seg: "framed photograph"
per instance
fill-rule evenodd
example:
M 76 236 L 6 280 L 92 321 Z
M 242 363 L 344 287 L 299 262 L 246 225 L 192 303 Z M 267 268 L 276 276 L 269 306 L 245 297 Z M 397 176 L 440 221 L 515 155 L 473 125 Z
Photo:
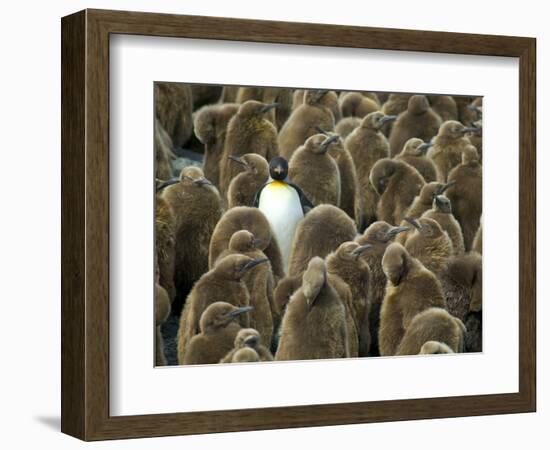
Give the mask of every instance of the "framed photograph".
M 62 20 L 62 431 L 85 441 L 526 412 L 536 410 L 536 240 L 535 39 L 528 38 L 85 9 Z

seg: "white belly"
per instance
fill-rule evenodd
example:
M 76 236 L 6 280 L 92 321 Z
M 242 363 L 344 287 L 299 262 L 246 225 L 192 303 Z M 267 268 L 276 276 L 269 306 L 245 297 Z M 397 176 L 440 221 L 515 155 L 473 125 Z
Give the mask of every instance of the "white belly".
M 295 189 L 284 183 L 275 181 L 266 186 L 262 191 L 259 201 L 259 208 L 266 217 L 275 235 L 281 251 L 285 272 L 287 272 L 293 240 L 297 224 L 303 217 L 303 212 L 299 197 Z

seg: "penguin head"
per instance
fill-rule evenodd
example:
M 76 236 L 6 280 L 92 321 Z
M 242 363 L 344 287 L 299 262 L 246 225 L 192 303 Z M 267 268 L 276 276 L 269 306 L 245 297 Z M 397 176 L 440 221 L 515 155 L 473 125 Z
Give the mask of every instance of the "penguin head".
M 442 195 L 437 195 L 434 197 L 433 204 L 433 209 L 436 211 L 447 214 L 451 214 L 452 212 L 451 201 L 446 197 Z
M 384 124 L 391 122 L 396 120 L 397 116 L 393 115 L 386 115 L 380 111 L 376 111 L 370 113 L 364 117 L 361 123 L 361 127 L 364 128 L 376 131 L 380 130 Z
M 464 126 L 461 122 L 450 120 L 443 123 L 440 127 L 437 135 L 446 138 L 455 140 L 461 138 L 470 132 L 475 132 L 479 129 Z
M 442 342 L 436 341 L 426 341 L 422 346 L 419 354 L 445 354 L 454 353 L 450 347 L 446 344 Z
M 260 240 L 255 238 L 253 234 L 247 230 L 239 230 L 232 235 L 230 239 L 228 248 L 234 252 L 243 253 L 251 252 L 255 250 L 259 249 L 263 250 L 267 245 Z
M 401 153 L 403 155 L 418 157 L 425 155 L 429 148 L 433 146 L 433 143 L 426 143 L 418 138 L 410 138 L 405 144 Z
M 270 177 L 274 180 L 282 181 L 286 179 L 288 175 L 288 163 L 286 159 L 282 157 L 276 157 L 272 158 L 269 164 L 269 171 Z
M 223 302 L 214 302 L 205 309 L 200 318 L 199 325 L 200 329 L 203 333 L 226 327 L 230 323 L 238 320 L 240 315 L 247 313 L 253 309 L 253 306 L 238 307 L 229 303 Z
M 242 329 L 238 332 L 236 337 L 234 343 L 235 348 L 241 348 L 248 347 L 254 349 L 258 348 L 256 347 L 261 344 L 261 337 L 258 331 L 252 328 L 245 328 L 247 329 Z
M 410 223 L 415 229 L 415 233 L 429 239 L 436 239 L 442 236 L 444 232 L 440 224 L 436 221 L 430 218 L 426 217 L 422 217 L 418 219 L 407 217 L 403 219 Z
M 462 163 L 463 165 L 467 165 L 474 164 L 479 162 L 479 155 L 477 149 L 472 145 L 468 145 L 463 149 L 462 154 Z
M 349 241 L 341 244 L 335 252 L 337 258 L 343 261 L 347 261 L 358 262 L 363 254 L 371 248 L 372 248 L 372 244 L 367 244 L 361 245 L 353 241 Z
M 263 156 L 253 153 L 248 153 L 242 156 L 236 156 L 232 155 L 228 156 L 229 160 L 244 167 L 246 171 L 256 175 L 265 176 L 267 179 L 269 172 L 269 167 L 267 162 Z
M 322 155 L 326 154 L 329 148 L 329 145 L 323 145 L 329 138 L 324 134 L 320 133 L 309 137 L 305 142 L 303 146 L 304 150 L 310 153 L 317 155 Z M 330 144 L 330 142 L 327 143 Z
M 470 252 L 459 256 L 450 260 L 447 267 L 447 275 L 453 282 L 462 287 L 469 292 L 470 296 L 469 310 L 473 312 L 479 312 L 482 307 L 482 258 L 480 254 L 476 252 Z
M 407 275 L 411 267 L 412 260 L 406 249 L 401 244 L 394 242 L 387 247 L 382 259 L 382 269 L 387 278 L 394 286 L 398 286 L 404 279 Z
M 328 90 L 324 90 L 320 89 L 318 90 L 306 90 L 304 94 L 304 104 L 311 105 L 316 105 L 320 104 L 322 100 L 329 92 Z
M 242 117 L 264 117 L 262 116 L 278 106 L 277 102 L 268 104 L 264 103 L 254 100 L 248 100 L 241 105 L 238 110 L 238 115 Z
M 374 165 L 371 170 L 370 178 L 370 182 L 373 187 L 378 194 L 381 195 L 384 193 L 389 183 L 394 175 L 399 172 L 400 162 L 389 158 L 384 158 L 377 161 Z
M 409 98 L 408 104 L 407 111 L 414 115 L 419 115 L 424 113 L 428 111 L 430 107 L 429 101 L 425 95 L 414 95 Z
M 365 231 L 363 235 L 363 240 L 370 243 L 374 245 L 381 244 L 386 245 L 395 239 L 398 234 L 409 231 L 409 227 L 401 227 L 393 226 L 388 223 L 384 221 L 378 221 L 371 224 Z
M 184 168 L 183 168 L 180 174 L 180 183 L 187 187 L 191 187 L 204 188 L 215 189 L 214 184 L 204 177 L 204 173 L 200 168 L 193 166 L 189 166 Z
M 451 186 L 456 182 L 452 181 L 448 183 L 433 182 L 427 183 L 422 187 L 419 195 L 421 203 L 425 205 L 432 205 L 435 197 L 442 194 Z
M 259 264 L 264 264 L 268 262 L 268 258 L 260 258 L 254 259 L 241 254 L 233 254 L 224 257 L 217 262 L 213 270 L 217 273 L 216 274 L 226 280 L 233 281 L 239 281 L 251 270 Z
M 311 308 L 322 289 L 327 284 L 327 274 L 325 262 L 321 257 L 315 257 L 310 260 L 307 268 L 302 277 L 302 291 L 306 300 L 307 306 Z
M 261 360 L 257 352 L 253 348 L 247 347 L 243 347 L 245 348 L 241 348 L 234 353 L 231 360 L 232 363 L 259 362 Z

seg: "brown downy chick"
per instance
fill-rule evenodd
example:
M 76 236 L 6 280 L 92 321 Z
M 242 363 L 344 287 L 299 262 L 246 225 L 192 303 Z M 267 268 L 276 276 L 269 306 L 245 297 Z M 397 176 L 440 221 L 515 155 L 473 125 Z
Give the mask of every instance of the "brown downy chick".
M 363 118 L 368 114 L 380 110 L 380 105 L 374 100 L 365 96 L 359 92 L 349 92 L 340 97 L 340 106 L 342 113 L 342 117 L 354 117 Z
M 470 250 L 481 219 L 482 207 L 482 167 L 479 161 L 476 148 L 470 145 L 463 149 L 462 158 L 462 162 L 449 173 L 449 182 L 454 182 L 454 185 L 449 188 L 446 195 L 451 201 L 453 206 L 453 213 L 460 224 L 464 237 L 464 242 L 466 251 Z
M 269 178 L 269 166 L 265 158 L 254 153 L 248 153 L 241 157 L 230 155 L 229 158 L 234 164 L 238 164 L 244 167 L 245 171 L 240 173 L 233 178 L 229 186 L 227 194 L 228 208 L 232 208 L 236 206 L 252 206 L 256 194 Z
M 447 263 L 453 254 L 453 247 L 451 239 L 438 222 L 429 218 L 423 217 L 417 220 L 412 218 L 405 218 L 416 229 L 407 238 L 405 245 L 406 249 L 411 256 L 417 259 L 429 270 L 433 272 L 437 275 L 446 268 Z
M 450 120 L 458 120 L 458 111 L 457 106 L 455 101 L 452 96 L 438 95 L 430 95 L 428 97 L 431 107 L 440 117 L 443 122 Z
M 393 243 L 387 248 L 382 261 L 383 269 L 388 281 L 380 315 L 379 343 L 381 356 L 391 356 L 397 353 L 399 345 L 415 316 L 419 313 L 431 307 L 445 308 L 445 302 L 440 283 L 435 275 L 423 266 L 421 262 L 410 255 L 404 247 L 397 243 Z
M 329 282 L 324 261 L 320 258 L 316 257 L 311 260 L 303 277 L 302 286 L 293 296 L 287 306 L 281 327 L 281 335 L 275 359 L 280 360 L 298 360 L 340 358 L 348 357 L 347 339 L 346 314 L 345 308 L 336 291 Z
M 406 141 L 414 137 L 421 139 L 428 142 L 437 134 L 441 123 L 441 119 L 433 110 L 430 106 L 426 96 L 420 95 L 413 95 L 409 100 L 406 111 L 400 113 L 392 128 L 389 139 L 391 157 L 396 156 L 402 149 Z
M 264 116 L 276 106 L 276 104 L 266 104 L 251 100 L 242 104 L 228 123 L 223 154 L 220 160 L 220 191 L 225 194 L 232 179 L 239 173 L 243 171 L 243 167 L 230 161 L 228 156 L 241 156 L 248 153 L 255 153 L 261 155 L 268 161 L 278 155 L 277 144 L 277 131 L 275 126 Z
M 176 289 L 174 281 L 175 257 L 175 247 L 176 219 L 173 211 L 170 205 L 162 196 L 157 194 L 155 200 L 155 254 L 159 269 L 159 283 L 167 292 L 171 302 L 173 301 L 176 295 Z
M 392 93 L 388 95 L 386 100 L 382 106 L 382 112 L 387 115 L 397 116 L 403 112 L 407 110 L 409 100 L 412 94 L 400 94 Z M 391 132 L 392 127 L 395 122 L 391 122 L 384 125 L 381 130 L 385 136 L 389 137 Z M 379 99 L 380 97 L 380 93 L 378 93 Z
M 437 195 L 441 195 L 453 184 L 447 184 L 436 182 L 425 183 L 419 194 L 415 198 L 406 213 L 406 217 L 421 217 L 423 213 L 432 208 L 434 199 Z M 402 223 L 403 227 L 407 225 Z
M 336 249 L 343 243 L 354 239 L 356 235 L 356 229 L 355 224 L 351 218 L 340 209 L 331 205 L 321 205 L 312 209 L 299 223 L 296 230 L 291 251 L 288 275 L 299 275 L 305 271 L 310 260 L 316 256 L 323 258 Z
M 250 306 L 250 296 L 246 285 L 243 279 L 248 272 L 259 264 L 266 263 L 268 259 L 252 259 L 245 255 L 235 254 L 225 257 L 217 262 L 213 269 L 203 275 L 193 288 L 188 297 L 180 318 L 180 325 L 178 331 L 178 360 L 182 362 L 192 337 L 199 333 L 199 322 L 202 314 L 210 304 L 217 302 L 226 302 L 238 307 Z M 249 327 L 249 317 L 244 315 L 241 319 L 241 326 Z M 228 350 L 215 361 L 217 362 Z
M 398 155 L 394 156 L 396 160 L 402 161 L 416 168 L 422 176 L 427 184 L 436 180 L 436 168 L 432 160 L 427 157 L 426 153 L 432 145 L 431 143 L 424 143 L 421 139 L 415 138 L 410 138 L 405 144 L 402 151 Z
M 478 120 L 478 116 L 477 112 L 473 109 L 471 107 L 472 104 L 476 99 L 476 97 L 466 96 L 454 96 L 453 98 L 457 106 L 458 116 L 457 120 L 467 126 L 472 126 L 475 121 Z M 478 98 L 482 97 L 477 97 Z
M 425 184 L 424 180 L 418 171 L 413 167 L 403 162 L 391 159 L 381 159 L 375 163 L 371 171 L 370 178 L 371 183 L 374 189 L 380 197 L 377 207 L 377 215 L 378 219 L 393 224 L 399 224 L 404 217 L 410 206 Z
M 155 178 L 162 180 L 167 180 L 172 178 L 173 174 L 171 162 L 175 155 L 172 150 L 173 146 L 171 139 L 157 119 L 155 119 L 154 138 L 155 162 Z
M 337 163 L 328 153 L 330 143 L 337 139 L 337 135 L 328 138 L 323 134 L 315 134 L 307 139 L 305 143 L 295 151 L 290 160 L 288 174 L 291 181 L 299 186 L 309 200 L 315 205 L 326 203 L 339 206 L 341 193 L 340 186 L 340 174 Z
M 305 92 L 303 103 L 298 106 L 292 113 L 285 123 L 279 133 L 278 139 L 280 156 L 289 161 L 296 150 L 305 143 L 308 138 L 318 133 L 317 126 L 328 131 L 333 131 L 335 124 L 335 119 L 333 113 L 327 106 L 323 104 L 323 98 L 329 94 L 329 91 L 321 90 L 309 90 Z
M 368 251 L 372 247 L 370 244 L 360 245 L 355 242 L 351 241 L 342 244 L 338 249 L 330 254 L 326 258 L 326 264 L 329 274 L 340 277 L 350 288 L 355 323 L 359 336 L 359 356 L 366 356 L 369 351 L 371 338 L 369 327 L 370 298 L 369 294 L 370 282 L 370 269 L 366 260 L 362 257 L 365 251 Z
M 202 314 L 200 318 L 200 332 L 192 337 L 189 342 L 185 352 L 181 354 L 178 341 L 178 358 L 179 364 L 185 365 L 200 364 L 215 364 L 219 362 L 221 358 L 231 350 L 236 336 L 241 328 L 239 321 L 251 310 L 251 306 L 238 307 L 229 303 L 223 302 L 215 302 L 210 305 Z
M 235 103 L 225 103 L 204 106 L 194 114 L 194 127 L 195 133 L 200 142 L 204 143 L 204 156 L 203 169 L 205 176 L 217 186 L 219 186 L 220 180 L 220 164 L 223 152 L 228 124 L 230 120 L 237 112 L 239 105 Z
M 441 182 L 447 182 L 450 171 L 455 167 L 460 164 L 463 150 L 467 147 L 471 145 L 465 134 L 476 129 L 467 127 L 456 121 L 447 121 L 441 125 L 438 133 L 433 142 L 433 146 L 428 151 L 428 157 L 432 159 L 436 167 L 437 173 L 437 180 Z
M 220 362 L 225 363 L 234 362 L 235 354 L 240 350 L 244 348 L 252 349 L 258 356 L 260 361 L 273 361 L 273 356 L 269 350 L 263 345 L 261 336 L 259 332 L 252 328 L 246 328 L 239 331 L 235 339 L 233 349 L 222 358 Z
M 238 350 L 233 354 L 231 362 L 232 363 L 258 362 L 260 362 L 260 358 L 256 351 L 249 347 L 245 347 Z
M 335 129 L 335 133 L 341 136 L 344 141 L 356 128 L 360 126 L 362 120 L 356 117 L 346 117 L 341 120 L 336 124 Z
M 433 207 L 421 216 L 424 217 L 433 219 L 439 223 L 443 230 L 447 233 L 451 240 L 453 247 L 453 254 L 458 255 L 464 253 L 464 243 L 462 231 L 459 223 L 453 215 L 451 203 L 449 199 L 442 195 L 436 195 L 433 201 Z
M 188 141 L 192 134 L 193 127 L 192 112 L 193 104 L 191 87 L 183 83 L 155 83 L 155 115 L 159 122 L 166 131 L 170 137 L 174 146 L 176 152 Z
M 463 323 L 444 309 L 437 307 L 426 309 L 415 316 L 408 327 L 404 336 L 397 350 L 396 355 L 415 355 L 420 353 L 426 343 L 432 341 L 436 341 L 442 344 L 443 352 L 447 353 L 449 347 L 453 353 L 464 352 L 464 337 L 466 329 Z

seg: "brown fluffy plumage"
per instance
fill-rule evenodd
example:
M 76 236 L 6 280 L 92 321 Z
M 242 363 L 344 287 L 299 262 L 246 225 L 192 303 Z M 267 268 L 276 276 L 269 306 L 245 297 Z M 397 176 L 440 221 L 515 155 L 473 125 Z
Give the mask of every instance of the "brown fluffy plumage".
M 415 316 L 408 327 L 397 350 L 396 355 L 415 355 L 420 353 L 426 343 L 432 341 L 437 341 L 443 345 L 443 350 L 438 353 L 448 353 L 447 348 L 449 348 L 455 353 L 464 352 L 464 335 L 466 330 L 464 324 L 458 319 L 442 308 L 435 307 L 424 310 Z
M 425 183 L 423 178 L 415 168 L 401 161 L 390 159 L 381 159 L 375 163 L 371 171 L 370 180 L 373 187 L 380 197 L 377 207 L 377 215 L 378 219 L 396 225 L 400 223 L 415 198 L 420 192 Z
M 432 160 L 425 155 L 429 147 L 420 139 L 416 138 L 410 138 L 405 144 L 401 152 L 395 156 L 395 159 L 402 161 L 416 168 L 422 176 L 427 184 L 436 180 L 436 168 Z
M 155 83 L 155 115 L 158 120 L 170 137 L 176 150 L 181 147 L 188 141 L 192 134 L 193 127 L 192 112 L 193 104 L 191 86 L 181 83 Z
M 441 342 L 435 341 L 426 341 L 422 346 L 420 350 L 419 354 L 447 354 L 454 353 L 452 349 L 446 344 Z
M 288 174 L 291 181 L 300 187 L 308 199 L 315 205 L 326 203 L 339 206 L 341 193 L 340 188 L 340 174 L 337 163 L 328 153 L 329 147 L 326 143 L 331 139 L 323 134 L 315 134 L 307 139 L 305 143 L 294 152 L 289 162 L 289 167 Z
M 392 128 L 389 139 L 390 149 L 390 153 L 392 157 L 401 152 L 406 141 L 414 137 L 422 139 L 424 141 L 428 142 L 436 135 L 441 124 L 441 119 L 433 110 L 430 106 L 427 98 L 422 95 L 413 95 L 409 100 L 406 111 L 400 113 Z
M 172 170 L 171 161 L 174 155 L 172 150 L 173 146 L 171 139 L 158 120 L 159 119 L 155 119 L 154 141 L 155 157 L 155 175 L 157 179 L 166 180 L 172 178 Z
M 368 114 L 380 110 L 380 105 L 373 99 L 365 96 L 359 92 L 349 92 L 340 97 L 340 106 L 342 113 L 342 117 L 354 117 L 363 118 Z
M 457 255 L 464 253 L 464 241 L 462 231 L 459 223 L 454 216 L 452 212 L 452 208 L 450 200 L 446 197 L 442 195 L 437 195 L 433 201 L 433 207 L 422 215 L 422 217 L 430 218 L 438 222 L 443 230 L 447 233 L 451 240 L 453 247 L 453 254 Z
M 388 281 L 380 315 L 379 343 L 381 356 L 388 356 L 395 355 L 399 350 L 399 345 L 415 316 L 419 313 L 431 307 L 445 308 L 445 301 L 440 283 L 435 275 L 423 266 L 421 262 L 411 256 L 401 244 L 393 243 L 387 248 L 382 261 L 383 269 Z M 420 348 L 415 352 L 419 352 Z
M 482 255 L 483 241 L 483 227 L 481 222 L 480 221 L 479 227 L 475 235 L 472 245 L 472 250 L 477 252 Z
M 155 199 L 156 203 L 155 208 L 155 254 L 158 266 L 159 274 L 159 284 L 166 289 L 171 302 L 175 299 L 176 289 L 174 281 L 175 255 L 175 244 L 176 222 L 174 213 L 170 205 L 161 195 L 157 195 Z
M 356 128 L 360 126 L 361 122 L 361 119 L 356 117 L 346 117 L 341 120 L 336 124 L 335 129 L 336 134 L 340 135 L 344 141 Z
M 430 95 L 428 97 L 431 107 L 440 117 L 442 121 L 453 120 L 458 120 L 458 111 L 457 106 L 455 101 L 452 96 L 438 95 Z
M 239 157 L 233 157 L 231 161 L 235 164 L 239 164 L 243 166 L 245 170 L 233 178 L 230 183 L 227 194 L 228 208 L 239 206 L 252 206 L 256 194 L 260 188 L 269 179 L 269 166 L 264 157 L 254 153 L 249 153 Z
M 244 362 L 241 357 L 235 355 L 240 350 L 246 348 L 253 350 L 258 356 L 258 361 L 273 361 L 273 356 L 269 350 L 263 344 L 262 338 L 259 332 L 252 328 L 246 328 L 239 331 L 235 339 L 233 349 L 229 352 L 221 359 L 220 363 L 240 362 Z
M 235 115 L 231 118 L 227 126 L 223 155 L 220 161 L 220 189 L 222 193 L 226 193 L 231 181 L 236 175 L 244 170 L 240 165 L 232 163 L 229 159 L 229 156 L 241 156 L 248 153 L 256 153 L 262 156 L 269 161 L 278 154 L 277 145 L 277 131 L 275 127 L 264 115 L 270 110 L 266 104 L 251 100 L 242 104 Z
M 170 299 L 166 290 L 162 286 L 157 283 L 155 286 L 155 365 L 160 366 L 167 365 L 164 353 L 164 344 L 162 335 L 160 331 L 160 326 L 168 317 L 170 313 Z
M 351 218 L 340 209 L 331 205 L 319 205 L 311 210 L 299 223 L 296 229 L 290 259 L 288 275 L 297 275 L 305 271 L 310 260 L 315 256 L 323 258 L 336 249 L 344 242 L 349 241 L 354 239 L 356 235 L 356 229 L 355 224 Z
M 346 314 L 345 308 L 336 291 L 329 282 L 324 261 L 320 258 L 316 257 L 311 260 L 303 277 L 302 286 L 292 297 L 288 304 L 282 321 L 279 345 L 275 358 L 277 360 L 294 360 L 340 358 L 348 356 L 347 339 Z
M 482 211 L 482 167 L 479 162 L 476 148 L 470 145 L 463 149 L 462 158 L 462 162 L 449 173 L 449 181 L 454 183 L 447 191 L 446 196 L 451 200 L 453 207 L 453 213 L 460 224 L 464 235 L 464 242 L 466 251 L 470 250 L 476 233 L 479 227 Z

